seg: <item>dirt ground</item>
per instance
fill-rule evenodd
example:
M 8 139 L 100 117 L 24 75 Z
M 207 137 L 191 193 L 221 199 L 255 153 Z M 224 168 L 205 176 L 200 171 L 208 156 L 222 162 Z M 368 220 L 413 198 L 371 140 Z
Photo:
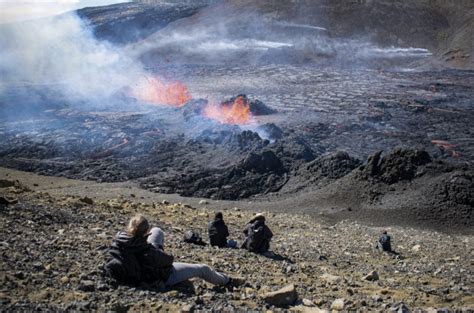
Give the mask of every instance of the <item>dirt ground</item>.
M 195 199 L 174 203 L 178 198 L 166 197 L 169 202 L 163 202 L 163 197 L 128 184 L 114 183 L 92 183 L 61 178 L 47 177 L 2 168 L 0 193 L 10 204 L 0 206 L 0 259 L 0 303 L 2 310 L 51 310 L 55 311 L 84 310 L 145 311 L 152 310 L 185 311 L 213 310 L 224 311 L 270 310 L 280 312 L 289 310 L 299 312 L 337 310 L 437 310 L 441 309 L 470 311 L 474 306 L 472 291 L 472 235 L 449 235 L 431 231 L 395 226 L 383 228 L 364 225 L 349 219 L 328 225 L 304 214 L 275 213 L 270 206 L 264 213 L 274 234 L 271 246 L 274 255 L 267 257 L 238 249 L 221 249 L 191 245 L 181 242 L 184 231 L 191 229 L 198 231 L 207 242 L 206 226 L 217 210 L 223 211 L 232 239 L 242 242 L 241 229 L 254 214 L 235 205 L 240 202 L 210 201 L 204 205 Z M 146 214 L 153 225 L 157 225 L 165 231 L 165 249 L 181 262 L 204 263 L 232 276 L 246 278 L 243 286 L 228 290 L 212 286 L 198 279 L 164 290 L 156 285 L 120 286 L 103 277 L 100 267 L 104 260 L 104 254 L 115 233 L 125 226 L 128 218 L 137 213 Z M 285 287 L 294 288 L 298 295 L 296 301 L 279 307 L 267 302 L 266 293 Z M 375 249 L 375 243 L 384 228 L 392 236 L 395 254 L 386 254 Z

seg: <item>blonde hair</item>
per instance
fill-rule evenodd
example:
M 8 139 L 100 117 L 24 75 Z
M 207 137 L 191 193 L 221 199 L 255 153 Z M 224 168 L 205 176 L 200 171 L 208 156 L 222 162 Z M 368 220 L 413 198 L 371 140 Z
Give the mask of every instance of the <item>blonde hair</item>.
M 127 232 L 130 236 L 135 237 L 143 237 L 148 231 L 150 227 L 148 221 L 145 216 L 141 215 L 142 214 L 138 214 L 133 217 L 130 220 L 127 227 Z

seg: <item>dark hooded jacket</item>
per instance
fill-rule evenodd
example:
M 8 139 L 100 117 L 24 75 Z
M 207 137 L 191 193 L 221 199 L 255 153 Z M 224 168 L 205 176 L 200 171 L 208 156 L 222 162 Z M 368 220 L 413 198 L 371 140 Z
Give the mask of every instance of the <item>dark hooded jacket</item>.
M 208 228 L 209 239 L 210 241 L 211 246 L 225 247 L 227 243 L 227 238 L 229 235 L 228 228 L 224 222 L 225 221 L 221 218 L 216 217 L 213 221 L 209 223 Z
M 107 254 L 107 259 L 104 268 L 107 274 L 113 278 L 123 283 L 136 284 L 144 282 L 166 281 L 170 275 L 172 268 L 173 256 L 167 254 L 162 250 L 156 248 L 152 245 L 148 243 L 146 237 L 131 237 L 125 232 L 119 232 L 116 236 Z
M 246 237 L 241 247 L 242 249 L 246 249 L 252 252 L 260 253 L 264 253 L 268 251 L 270 247 L 270 242 L 273 234 L 267 225 L 265 225 L 265 219 L 257 219 L 255 220 L 251 220 L 246 226 L 243 232 Z M 251 235 L 255 231 L 261 232 L 261 234 L 259 242 L 255 242 L 255 237 Z

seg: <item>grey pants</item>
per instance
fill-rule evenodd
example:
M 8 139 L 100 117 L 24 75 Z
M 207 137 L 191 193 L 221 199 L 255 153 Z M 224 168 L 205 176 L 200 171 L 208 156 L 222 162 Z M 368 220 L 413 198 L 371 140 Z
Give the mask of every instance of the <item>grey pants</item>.
M 217 285 L 226 285 L 229 281 L 229 277 L 224 274 L 218 272 L 213 269 L 205 264 L 194 264 L 177 262 L 173 262 L 173 268 L 171 274 L 165 284 L 168 287 L 187 280 L 191 278 L 198 277 L 212 284 Z M 153 227 L 150 232 L 150 234 L 148 237 L 147 242 L 151 244 L 157 248 L 162 248 L 164 243 L 164 233 L 161 229 L 157 227 Z

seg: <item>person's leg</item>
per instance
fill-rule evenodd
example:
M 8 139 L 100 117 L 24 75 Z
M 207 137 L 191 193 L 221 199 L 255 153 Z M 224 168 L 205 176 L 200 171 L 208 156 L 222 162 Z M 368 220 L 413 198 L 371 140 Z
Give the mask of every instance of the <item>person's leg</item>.
M 172 271 L 170 276 L 164 285 L 171 286 L 194 277 L 198 277 L 206 281 L 215 285 L 225 285 L 229 283 L 230 279 L 227 275 L 220 273 L 216 271 L 207 265 L 203 264 L 192 264 L 186 263 L 174 262 Z
M 151 244 L 155 247 L 159 249 L 163 249 L 164 243 L 164 233 L 161 229 L 157 227 L 153 227 L 150 232 L 150 234 L 147 239 L 147 242 Z

